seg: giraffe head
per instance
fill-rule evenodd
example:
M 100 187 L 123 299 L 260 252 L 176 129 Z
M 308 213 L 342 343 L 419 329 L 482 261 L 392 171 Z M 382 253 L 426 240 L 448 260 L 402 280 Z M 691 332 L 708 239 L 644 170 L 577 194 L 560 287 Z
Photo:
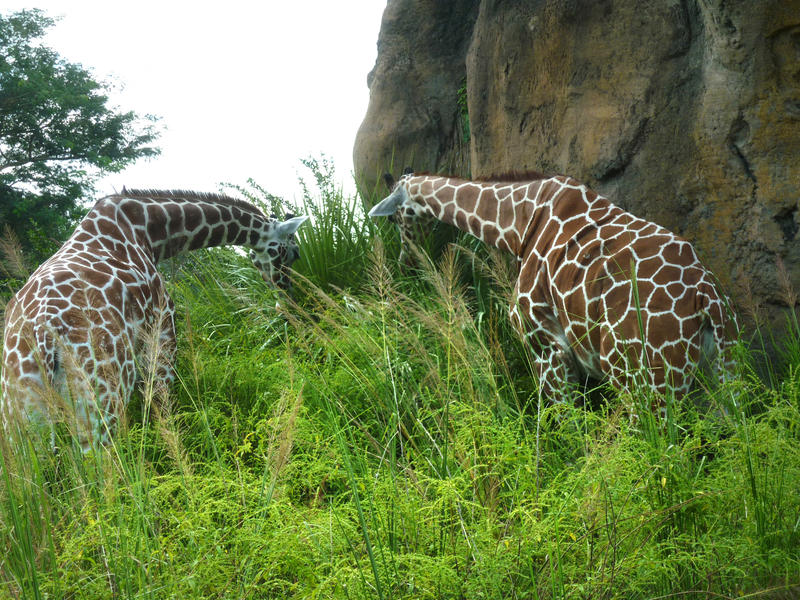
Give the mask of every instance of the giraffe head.
M 289 268 L 299 256 L 299 251 L 294 235 L 297 230 L 309 217 L 305 215 L 296 217 L 287 213 L 287 220 L 282 221 L 272 218 L 267 221 L 267 225 L 256 243 L 251 246 L 249 256 L 255 266 L 260 272 L 265 282 L 274 288 L 288 291 L 291 286 L 289 275 Z
M 410 189 L 410 180 L 414 175 L 413 169 L 407 167 L 397 182 L 390 173 L 384 174 L 384 180 L 390 192 L 388 196 L 372 208 L 369 213 L 369 217 L 386 216 L 396 224 L 399 230 L 402 246 L 399 260 L 403 263 L 409 265 L 414 263 L 411 247 L 420 245 L 422 239 L 433 227 L 436 220 L 430 208 L 421 201 Z

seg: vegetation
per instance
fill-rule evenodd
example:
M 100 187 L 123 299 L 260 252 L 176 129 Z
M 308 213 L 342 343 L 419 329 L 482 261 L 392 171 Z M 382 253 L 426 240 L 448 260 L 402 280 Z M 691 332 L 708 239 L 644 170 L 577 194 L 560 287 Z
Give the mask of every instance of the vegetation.
M 459 116 L 462 136 L 462 140 L 465 144 L 469 142 L 471 134 L 468 109 L 467 90 L 467 82 L 465 77 L 461 86 L 457 91 L 457 103 L 459 111 Z
M 132 112 L 121 112 L 108 106 L 110 84 L 96 81 L 92 73 L 79 64 L 70 63 L 39 42 L 55 21 L 36 9 L 0 15 L 0 222 L 15 232 L 32 262 L 38 262 L 53 252 L 72 229 L 85 208 L 79 203 L 93 192 L 93 183 L 102 173 L 118 171 L 140 158 L 154 156 L 159 152 L 152 145 L 157 136 L 152 116 L 141 117 Z
M 178 379 L 169 403 L 157 405 L 146 392 L 129 407 L 128 425 L 112 447 L 84 456 L 59 434 L 60 453 L 54 457 L 46 440 L 25 431 L 22 444 L 0 446 L 0 596 L 15 598 L 661 598 L 797 597 L 800 571 L 800 331 L 791 314 L 784 362 L 766 383 L 752 371 L 753 358 L 744 348 L 739 379 L 673 408 L 665 427 L 648 417 L 646 391 L 593 390 L 589 395 L 604 397 L 592 408 L 540 404 L 524 347 L 508 332 L 505 305 L 511 278 L 508 262 L 493 253 L 446 249 L 436 263 L 409 274 L 395 269 L 396 241 L 390 228 L 378 230 L 334 185 L 324 162 L 308 163 L 317 181 L 298 208 L 315 214 L 315 227 L 303 228 L 294 302 L 273 295 L 241 255 L 229 250 L 194 253 L 171 267 L 171 292 L 180 312 Z M 252 182 L 241 191 L 269 203 L 274 201 Z M 472 277 L 482 282 L 476 297 Z

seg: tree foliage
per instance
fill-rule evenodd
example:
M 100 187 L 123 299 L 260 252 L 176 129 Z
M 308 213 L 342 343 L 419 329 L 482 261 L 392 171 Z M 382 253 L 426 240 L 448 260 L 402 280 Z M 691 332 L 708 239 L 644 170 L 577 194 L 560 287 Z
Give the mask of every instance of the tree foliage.
M 81 201 L 88 198 L 98 177 L 105 173 L 118 171 L 140 158 L 156 156 L 159 151 L 153 144 L 158 134 L 155 117 L 120 111 L 108 105 L 109 84 L 95 80 L 92 73 L 81 65 L 66 61 L 55 51 L 42 44 L 41 39 L 56 22 L 35 8 L 0 16 L 0 223 L 10 226 L 34 259 L 41 259 L 52 251 L 69 232 L 84 209 Z

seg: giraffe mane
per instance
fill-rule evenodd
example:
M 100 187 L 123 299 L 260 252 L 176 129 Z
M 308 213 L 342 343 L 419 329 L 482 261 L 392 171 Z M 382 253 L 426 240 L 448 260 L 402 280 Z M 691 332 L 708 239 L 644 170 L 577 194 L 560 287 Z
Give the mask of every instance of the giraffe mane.
M 240 208 L 246 210 L 256 210 L 261 211 L 251 203 L 247 201 L 218 193 L 205 192 L 201 192 L 179 189 L 170 190 L 152 189 L 128 189 L 123 187 L 122 191 L 112 195 L 121 198 L 143 198 L 155 200 L 183 200 L 213 202 L 227 206 Z
M 477 177 L 475 181 L 489 181 L 512 182 L 529 181 L 547 179 L 553 175 L 534 170 L 524 170 L 520 171 L 512 170 L 486 176 Z
M 517 171 L 513 170 L 495 174 L 491 174 L 470 179 L 470 178 L 462 175 L 439 173 L 435 173 L 428 171 L 414 172 L 415 176 L 431 175 L 435 176 L 462 179 L 466 181 L 493 182 L 513 182 L 532 181 L 546 179 L 553 175 L 533 170 L 529 170 Z

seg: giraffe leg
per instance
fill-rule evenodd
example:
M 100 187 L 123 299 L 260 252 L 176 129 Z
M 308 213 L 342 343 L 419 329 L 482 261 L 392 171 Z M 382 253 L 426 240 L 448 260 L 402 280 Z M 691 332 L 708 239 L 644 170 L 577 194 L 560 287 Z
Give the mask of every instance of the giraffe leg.
M 654 415 L 661 427 L 666 427 L 669 421 L 669 405 L 677 403 L 690 391 L 699 355 L 699 348 L 693 343 L 666 343 L 655 349 L 648 341 L 642 350 L 642 344 L 638 340 L 621 344 L 610 337 L 605 338 L 602 347 L 601 364 L 610 384 L 617 390 L 630 392 L 631 403 L 628 407 L 632 424 L 639 423 L 642 412 L 649 412 Z
M 177 347 L 174 320 L 174 303 L 164 292 L 162 304 L 157 310 L 151 329 L 142 340 L 144 360 L 142 366 L 144 388 L 146 393 L 151 393 L 158 403 L 162 403 L 166 400 L 170 386 L 175 379 L 174 362 Z
M 569 388 L 576 382 L 570 367 L 570 359 L 562 349 L 554 344 L 539 345 L 541 349 L 535 355 L 534 362 L 539 382 L 540 394 L 554 402 L 571 402 L 573 398 Z
M 554 315 L 543 307 L 532 306 L 521 298 L 511 309 L 510 314 L 513 325 L 533 351 L 533 362 L 539 385 L 540 395 L 552 402 L 573 402 L 574 396 L 570 386 L 578 382 L 574 362 L 567 344 L 566 335 Z
M 56 365 L 56 337 L 50 328 L 23 320 L 17 312 L 16 320 L 9 320 L 6 324 L 2 366 L 3 388 L 0 403 L 2 407 L 2 420 L 6 433 L 36 430 L 49 434 L 50 448 L 56 452 L 56 437 L 55 422 L 61 413 L 62 402 L 54 385 L 54 376 Z M 7 318 L 11 316 L 16 303 L 9 303 Z
M 115 349 L 116 335 L 101 327 L 97 327 L 89 334 L 89 344 L 74 345 L 68 340 L 60 340 L 59 367 L 55 375 L 54 386 L 62 403 L 64 417 L 84 453 L 110 443 L 130 393 L 132 381 L 120 367 L 127 352 L 120 356 Z
M 166 399 L 170 388 L 175 378 L 174 362 L 177 346 L 174 327 L 170 317 L 169 327 L 165 327 L 160 338 L 160 351 L 157 357 L 155 376 L 155 383 L 154 390 L 158 398 L 162 400 Z
M 177 347 L 174 319 L 174 305 L 171 298 L 167 297 L 167 304 L 161 314 L 160 339 L 160 345 L 162 350 L 159 354 L 156 375 L 163 386 L 165 395 L 175 378 L 174 363 Z

